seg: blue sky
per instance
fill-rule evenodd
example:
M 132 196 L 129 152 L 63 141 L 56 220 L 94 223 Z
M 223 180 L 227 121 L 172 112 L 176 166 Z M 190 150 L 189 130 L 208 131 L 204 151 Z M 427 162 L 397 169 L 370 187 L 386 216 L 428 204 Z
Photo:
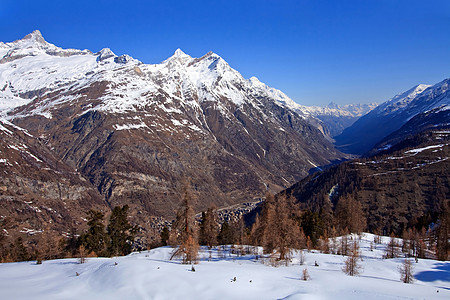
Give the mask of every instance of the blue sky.
M 193 57 L 199 57 L 211 50 L 221 56 L 246 78 L 255 76 L 270 86 L 280 89 L 298 103 L 308 105 L 325 105 L 331 101 L 341 104 L 361 102 L 381 102 L 419 83 L 434 84 L 450 76 L 450 0 L 351 0 L 327 1 L 315 0 L 293 1 L 236 1 L 232 0 L 186 1 L 139 1 L 135 0 L 121 1 L 52 1 L 0 0 L 0 41 L 8 42 L 21 38 L 36 29 L 40 30 L 46 40 L 61 47 L 88 49 L 95 52 L 107 46 L 117 54 L 128 54 L 146 63 L 158 63 L 170 56 L 178 47 Z

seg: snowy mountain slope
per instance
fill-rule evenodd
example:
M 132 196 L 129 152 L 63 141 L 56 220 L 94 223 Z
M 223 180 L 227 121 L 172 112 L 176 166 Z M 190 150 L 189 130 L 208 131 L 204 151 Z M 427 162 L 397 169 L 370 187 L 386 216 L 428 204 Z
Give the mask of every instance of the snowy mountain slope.
M 440 107 L 444 107 L 450 105 L 450 94 L 449 87 L 450 79 L 446 79 L 441 82 L 431 86 L 421 84 L 403 93 L 398 95 L 387 101 L 356 121 L 353 125 L 348 128 L 340 135 L 336 137 L 336 145 L 345 152 L 358 154 L 362 154 L 370 150 L 377 143 L 390 134 L 398 129 L 416 115 Z
M 86 264 L 78 264 L 75 259 L 44 261 L 42 265 L 37 265 L 33 262 L 0 264 L 0 298 L 7 299 L 96 299 L 102 298 L 115 299 L 288 299 L 443 299 L 450 297 L 450 287 L 448 275 L 449 263 L 426 259 L 420 259 L 418 263 L 413 263 L 416 280 L 413 284 L 401 283 L 398 269 L 404 258 L 381 259 L 389 239 L 383 236 L 381 244 L 374 244 L 375 249 L 370 252 L 370 244 L 375 238 L 370 234 L 364 234 L 360 243 L 363 261 L 359 261 L 363 268 L 361 275 L 352 277 L 345 275 L 341 270 L 344 265 L 345 257 L 339 255 L 321 254 L 314 251 L 306 254 L 305 264 L 300 267 L 298 254 L 294 255 L 293 261 L 290 266 L 271 267 L 262 263 L 261 259 L 256 260 L 254 255 L 237 256 L 228 250 L 220 253 L 217 249 L 212 249 L 210 261 L 207 248 L 202 249 L 202 260 L 191 273 L 191 265 L 183 265 L 178 261 L 170 261 L 169 257 L 173 249 L 168 247 L 153 249 L 147 252 L 133 253 L 125 257 L 105 258 L 88 258 Z M 306 267 L 311 277 L 308 281 L 301 280 L 302 272 Z M 319 267 L 313 266 L 317 260 Z
M 159 64 L 144 64 L 126 55 L 118 56 L 106 48 L 96 53 L 85 50 L 64 50 L 46 42 L 37 30 L 22 40 L 0 45 L 3 56 L 0 66 L 0 97 L 3 117 L 37 137 L 65 163 L 82 173 L 92 183 L 111 206 L 129 204 L 136 222 L 148 228 L 152 227 L 148 216 L 173 216 L 180 200 L 183 178 L 189 178 L 198 199 L 197 210 L 203 209 L 213 203 L 219 207 L 231 205 L 260 197 L 268 190 L 276 192 L 307 175 L 309 170 L 317 165 L 325 165 L 344 157 L 304 115 L 288 107 L 294 102 L 281 92 L 266 86 L 254 78 L 246 80 L 218 55 L 211 52 L 199 58 L 193 58 L 178 49 L 171 57 Z

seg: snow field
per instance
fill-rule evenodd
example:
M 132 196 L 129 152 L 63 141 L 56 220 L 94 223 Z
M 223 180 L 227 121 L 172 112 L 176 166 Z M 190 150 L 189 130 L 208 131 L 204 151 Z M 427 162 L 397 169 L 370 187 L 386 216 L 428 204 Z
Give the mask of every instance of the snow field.
M 37 265 L 33 262 L 8 263 L 0 265 L 0 299 L 450 299 L 450 262 L 420 259 L 418 263 L 413 263 L 416 280 L 413 284 L 401 283 L 398 269 L 404 258 L 382 259 L 388 238 L 383 238 L 383 244 L 374 244 L 375 249 L 370 252 L 370 241 L 373 241 L 373 235 L 364 233 L 361 243 L 362 262 L 363 270 L 359 276 L 351 277 L 341 272 L 346 257 L 305 251 L 306 259 L 304 266 L 299 266 L 299 253 L 295 254 L 289 266 L 273 267 L 255 259 L 255 255 L 238 256 L 231 254 L 229 245 L 226 251 L 211 250 L 211 260 L 208 248 L 202 248 L 200 264 L 194 266 L 195 272 L 191 272 L 191 265 L 182 265 L 179 260 L 169 260 L 173 248 L 163 247 L 129 255 L 124 257 L 106 258 L 88 258 L 86 264 L 79 264 L 76 259 L 67 259 L 44 261 L 42 265 Z M 311 278 L 308 282 L 301 280 L 303 268 L 308 269 Z M 319 266 L 314 266 L 316 260 Z

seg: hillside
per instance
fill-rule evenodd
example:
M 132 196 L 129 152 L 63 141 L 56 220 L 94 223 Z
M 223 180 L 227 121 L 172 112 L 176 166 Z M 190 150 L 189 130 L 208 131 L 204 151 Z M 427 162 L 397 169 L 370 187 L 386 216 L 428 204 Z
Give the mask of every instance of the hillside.
M 354 199 L 361 204 L 367 221 L 367 227 L 369 231 L 381 230 L 388 235 L 392 231 L 400 235 L 405 228 L 427 226 L 436 221 L 441 210 L 443 201 L 450 199 L 450 175 L 448 171 L 450 164 L 450 132 L 448 128 L 426 131 L 406 139 L 376 156 L 349 161 L 314 174 L 306 178 L 289 188 L 285 192 L 294 196 L 302 206 L 318 213 L 325 212 L 329 209 L 334 210 L 341 199 L 349 198 Z
M 0 264 L 0 297 L 4 299 L 97 299 L 101 298 L 116 299 L 209 299 L 213 298 L 222 299 L 359 299 L 443 299 L 450 297 L 449 270 L 449 263 L 426 259 L 420 259 L 418 263 L 413 263 L 415 280 L 413 284 L 401 283 L 398 269 L 404 258 L 381 259 L 389 238 L 384 237 L 381 244 L 374 243 L 375 250 L 370 251 L 370 245 L 375 236 L 365 233 L 360 242 L 363 269 L 361 275 L 352 277 L 345 275 L 341 270 L 344 265 L 345 257 L 339 255 L 321 254 L 315 251 L 306 254 L 304 266 L 299 265 L 299 254 L 294 255 L 291 266 L 273 267 L 263 264 L 261 258 L 257 261 L 254 255 L 237 256 L 227 251 L 211 250 L 211 256 L 206 248 L 202 249 L 202 260 L 191 273 L 191 265 L 184 265 L 168 259 L 173 249 L 168 247 L 155 249 L 140 253 L 133 253 L 125 257 L 105 258 L 89 258 L 85 264 L 78 264 L 76 259 L 68 259 L 44 261 L 42 265 L 37 265 L 33 262 Z M 303 268 L 309 269 L 310 281 L 301 280 Z M 314 267 L 316 261 L 320 266 Z
M 93 209 L 108 211 L 109 206 L 87 179 L 82 176 L 72 168 L 63 162 L 44 144 L 26 131 L 8 122 L 0 120 L 0 169 L 2 173 L 0 180 L 0 221 L 6 221 L 8 226 L 1 228 L 8 237 L 26 234 L 32 239 L 44 232 L 48 238 L 53 237 L 59 238 L 69 232 L 74 228 L 84 228 L 85 223 L 83 220 L 88 210 Z

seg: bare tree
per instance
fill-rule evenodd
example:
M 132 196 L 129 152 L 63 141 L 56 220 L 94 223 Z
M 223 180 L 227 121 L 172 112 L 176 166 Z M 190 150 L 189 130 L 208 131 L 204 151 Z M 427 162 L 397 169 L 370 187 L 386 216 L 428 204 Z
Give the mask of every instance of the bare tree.
M 362 270 L 362 266 L 361 266 L 359 261 L 360 257 L 359 246 L 357 241 L 353 241 L 353 242 L 351 246 L 351 252 L 347 259 L 345 260 L 345 264 L 343 268 L 343 272 L 350 276 L 354 276 L 360 274 Z
M 197 263 L 197 260 L 199 247 L 197 239 L 197 227 L 195 223 L 195 215 L 191 205 L 193 200 L 190 192 L 186 187 L 184 194 L 182 204 L 177 214 L 176 220 L 173 226 L 171 241 L 177 244 L 178 246 L 173 253 L 170 259 L 177 257 L 182 257 L 182 262 L 185 264 L 190 264 Z
M 393 258 L 398 257 L 399 253 L 398 244 L 395 237 L 393 233 L 391 233 L 390 238 L 390 240 L 386 248 L 385 255 L 384 253 L 384 258 Z
M 299 261 L 300 265 L 304 265 L 305 261 L 305 254 L 303 250 L 300 250 L 299 255 Z
M 81 265 L 82 264 L 86 262 L 86 250 L 84 246 L 83 245 L 79 245 L 81 246 L 78 249 L 78 261 Z
M 347 256 L 349 253 L 349 242 L 348 231 L 346 227 L 343 232 L 343 235 L 341 236 L 339 245 L 338 250 L 338 254 L 345 256 Z
M 307 268 L 304 268 L 302 272 L 302 280 L 306 281 L 310 279 L 310 278 Z
M 400 278 L 403 283 L 413 283 L 414 279 L 413 274 L 413 265 L 410 259 L 406 258 L 405 258 L 402 264 L 399 268 L 400 276 L 401 274 Z

